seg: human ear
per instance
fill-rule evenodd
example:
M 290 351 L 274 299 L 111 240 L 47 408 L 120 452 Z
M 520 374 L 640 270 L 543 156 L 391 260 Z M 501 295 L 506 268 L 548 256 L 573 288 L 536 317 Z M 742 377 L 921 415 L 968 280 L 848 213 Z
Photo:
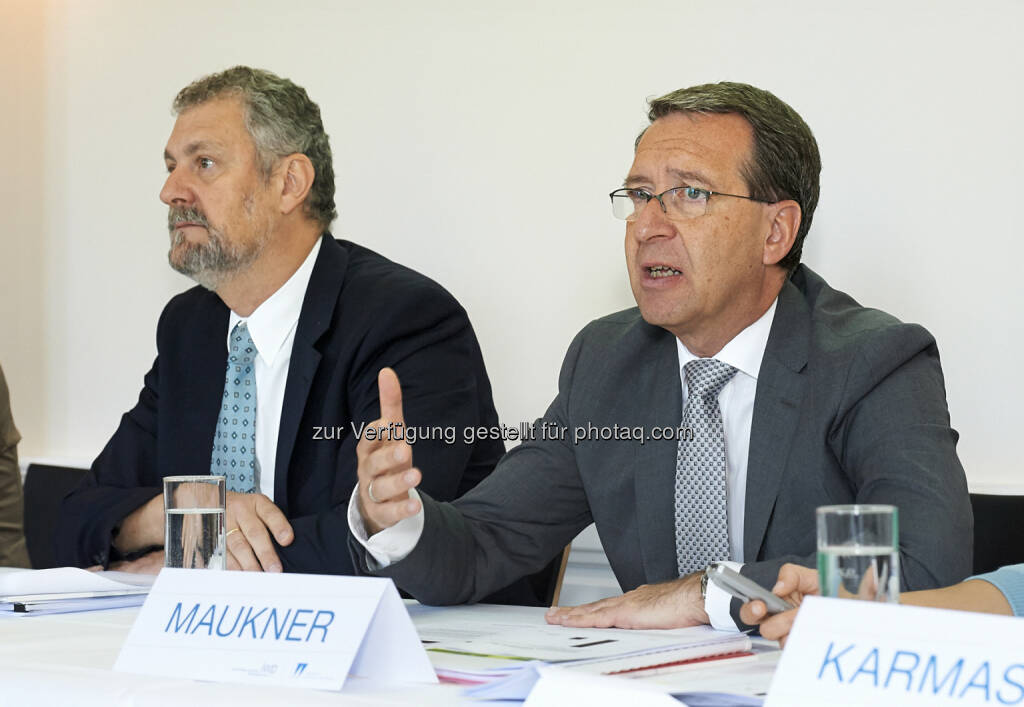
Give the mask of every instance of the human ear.
M 283 158 L 280 166 L 282 179 L 280 208 L 282 214 L 290 214 L 307 200 L 315 179 L 315 169 L 307 156 L 300 153 L 294 153 Z
M 763 261 L 764 265 L 775 265 L 787 255 L 794 245 L 802 218 L 802 214 L 799 204 L 792 200 L 784 200 L 768 206 L 773 210 L 768 232 L 764 242 Z

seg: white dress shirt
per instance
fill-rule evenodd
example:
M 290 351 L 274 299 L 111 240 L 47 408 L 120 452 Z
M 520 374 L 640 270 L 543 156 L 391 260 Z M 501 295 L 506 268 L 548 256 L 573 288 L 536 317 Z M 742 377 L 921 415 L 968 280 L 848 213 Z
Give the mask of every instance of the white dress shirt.
M 255 361 L 256 401 L 256 460 L 259 471 L 260 492 L 273 500 L 277 446 L 282 408 L 295 333 L 306 291 L 322 239 L 317 240 L 310 252 L 295 273 L 275 292 L 255 309 L 249 317 L 244 318 L 232 311 L 229 320 L 226 344 L 230 346 L 230 335 L 236 324 L 245 321 L 258 353 Z
M 737 373 L 722 389 L 718 398 L 722 414 L 726 449 L 727 503 L 730 557 L 729 566 L 738 571 L 743 561 L 743 538 L 746 478 L 753 409 L 758 375 L 777 305 L 777 298 L 763 315 L 728 342 L 713 358 L 737 368 Z M 423 529 L 424 520 L 422 511 L 368 538 L 357 504 L 358 486 L 350 498 L 348 517 L 351 532 L 380 568 L 404 559 L 415 548 Z M 737 628 L 729 612 L 731 595 L 709 582 L 704 606 L 714 627 L 725 630 Z M 680 369 L 682 403 L 685 408 L 687 393 L 682 367 L 688 362 L 697 358 L 677 338 L 677 351 Z M 410 489 L 410 497 L 419 499 L 415 489 Z

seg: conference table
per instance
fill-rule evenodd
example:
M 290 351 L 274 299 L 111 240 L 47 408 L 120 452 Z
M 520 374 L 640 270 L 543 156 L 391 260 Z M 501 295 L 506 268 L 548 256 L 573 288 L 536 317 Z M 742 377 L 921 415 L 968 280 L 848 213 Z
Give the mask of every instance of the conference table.
M 203 705 L 384 705 L 482 704 L 463 695 L 464 686 L 447 683 L 432 684 L 382 685 L 351 677 L 341 692 L 203 682 L 118 673 L 111 669 L 139 610 L 138 607 L 42 616 L 6 616 L 0 619 L 0 705 L 152 706 L 197 707 Z M 713 691 L 753 695 L 766 693 L 779 655 L 776 644 L 756 638 L 754 656 L 695 664 L 673 672 L 635 679 L 675 692 Z M 408 601 L 408 607 L 417 627 L 436 621 L 487 622 L 499 617 L 502 622 L 521 622 L 523 626 L 543 625 L 544 608 L 503 606 L 424 607 Z M 466 668 L 466 660 L 484 659 L 428 653 L 435 668 Z

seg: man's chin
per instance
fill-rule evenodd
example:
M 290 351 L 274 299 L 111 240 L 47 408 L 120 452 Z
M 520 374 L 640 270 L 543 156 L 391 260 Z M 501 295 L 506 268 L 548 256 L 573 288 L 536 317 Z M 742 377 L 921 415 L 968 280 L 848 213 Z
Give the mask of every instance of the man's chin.
M 225 279 L 222 273 L 215 273 L 208 271 L 203 271 L 193 272 L 177 268 L 173 268 L 178 272 L 188 277 L 194 281 L 199 285 L 211 291 L 217 291 L 223 283 Z
M 217 291 L 227 281 L 250 269 L 261 253 L 265 242 L 256 243 L 244 248 L 231 248 L 226 238 L 215 230 L 211 230 L 209 243 L 192 243 L 179 233 L 173 237 L 168 254 L 168 262 L 174 270 L 191 278 L 206 289 Z
M 678 327 L 680 317 L 679 312 L 671 311 L 658 307 L 639 305 L 640 314 L 644 321 L 651 325 L 663 328 L 670 331 L 674 331 Z
M 214 271 L 207 268 L 198 268 L 184 260 L 180 259 L 175 259 L 173 249 L 168 257 L 169 263 L 173 270 L 188 277 L 203 287 L 212 291 L 216 291 L 225 279 L 225 273 L 218 271 Z
M 173 238 L 168 252 L 168 261 L 172 268 L 184 274 L 183 268 L 187 268 L 190 260 L 193 261 L 199 257 L 200 244 L 195 244 L 188 241 L 183 237 L 179 237 Z

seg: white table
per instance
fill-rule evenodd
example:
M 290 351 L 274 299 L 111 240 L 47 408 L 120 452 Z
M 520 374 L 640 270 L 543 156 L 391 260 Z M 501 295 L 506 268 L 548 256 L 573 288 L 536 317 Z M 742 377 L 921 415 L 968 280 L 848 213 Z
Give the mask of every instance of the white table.
M 117 673 L 110 670 L 139 609 L 119 609 L 103 611 L 34 617 L 23 616 L 0 618 L 0 705 L 66 705 L 107 707 L 136 706 L 198 707 L 204 705 L 279 705 L 286 704 L 319 705 L 426 705 L 481 704 L 462 697 L 462 687 L 448 684 L 381 687 L 364 680 L 350 679 L 341 693 L 309 690 L 204 683 L 183 679 L 169 679 Z M 679 672 L 642 678 L 680 691 L 723 691 L 753 694 L 766 691 L 779 654 L 763 641 L 755 657 L 690 666 Z M 461 620 L 487 622 L 499 615 L 503 621 L 521 621 L 526 625 L 543 621 L 543 609 L 522 607 L 467 606 L 414 610 L 414 621 L 435 621 L 448 614 Z M 430 654 L 435 665 L 450 664 L 451 656 Z

